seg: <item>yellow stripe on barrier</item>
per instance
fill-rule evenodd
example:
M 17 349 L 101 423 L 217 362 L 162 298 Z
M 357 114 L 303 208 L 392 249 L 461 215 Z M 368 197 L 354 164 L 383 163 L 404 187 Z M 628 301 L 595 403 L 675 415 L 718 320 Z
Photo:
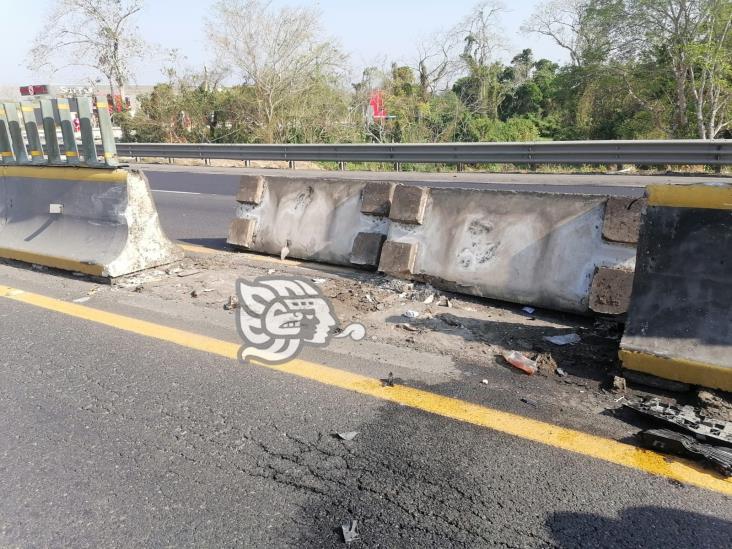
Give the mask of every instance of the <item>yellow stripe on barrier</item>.
M 43 156 L 43 155 L 42 151 L 34 150 L 30 152 L 30 153 L 32 157 L 38 157 Z
M 671 357 L 663 357 L 643 352 L 623 349 L 619 351 L 619 356 L 625 368 L 680 382 L 732 391 L 732 368 L 719 366 L 691 360 Z
M 41 254 L 15 250 L 4 248 L 0 248 L 0 258 L 9 259 L 27 263 L 43 265 L 49 267 L 69 271 L 75 271 L 94 276 L 103 276 L 104 270 L 103 266 L 99 265 L 86 263 L 74 260 Z
M 71 151 L 66 151 L 65 154 L 65 156 L 70 157 L 78 157 L 78 153 Z
M 13 155 L 13 153 L 9 151 L 2 151 L 1 153 L 0 151 L 0 156 L 5 157 L 12 157 Z
M 70 108 L 68 104 L 64 103 L 57 103 L 57 108 L 61 110 L 69 110 Z
M 732 495 L 732 480 L 704 469 L 690 461 L 671 457 L 613 440 L 490 408 L 477 404 L 402 385 L 387 387 L 379 380 L 327 366 L 302 360 L 294 360 L 285 364 L 273 366 L 261 364 L 255 365 L 324 384 L 354 392 L 492 430 L 541 444 L 685 483 L 723 494 Z M 238 357 L 239 344 L 209 337 L 28 292 L 0 285 L 0 296 L 16 301 L 139 335 L 234 360 Z
M 649 206 L 661 206 L 685 208 L 716 209 L 732 210 L 732 185 L 724 184 L 717 185 L 713 184 L 695 184 L 691 185 L 650 185 L 646 188 Z
M 125 170 L 117 169 L 113 170 L 109 169 L 90 168 L 82 167 L 56 167 L 34 166 L 7 166 L 0 168 L 2 174 L 6 177 L 31 178 L 49 180 L 67 180 L 93 183 L 126 184 L 128 174 Z

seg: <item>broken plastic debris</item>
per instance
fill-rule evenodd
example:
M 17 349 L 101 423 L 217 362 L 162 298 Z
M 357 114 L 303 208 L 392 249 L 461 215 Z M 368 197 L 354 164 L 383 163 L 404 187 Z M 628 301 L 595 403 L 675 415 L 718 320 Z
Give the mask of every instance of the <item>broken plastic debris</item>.
M 509 352 L 504 352 L 502 355 L 505 360 L 511 365 L 529 375 L 535 374 L 538 368 L 537 363 L 517 351 L 513 351 Z
M 707 442 L 720 442 L 725 444 L 732 445 L 732 423 L 723 420 L 710 417 L 692 406 L 677 406 L 669 404 L 665 404 L 654 398 L 643 401 L 634 401 L 624 402 L 625 406 L 645 415 L 669 423 L 674 426 L 690 432 L 699 440 Z
M 538 406 L 538 403 L 534 400 L 527 398 L 523 397 L 525 398 L 521 398 L 521 402 L 522 402 L 535 408 L 539 407 Z
M 543 339 L 555 345 L 559 346 L 574 345 L 581 342 L 581 337 L 575 333 L 563 335 L 555 336 L 545 336 Z
M 487 385 L 489 384 L 489 380 L 487 379 L 483 379 L 481 382 L 482 384 Z
M 230 296 L 228 302 L 224 305 L 224 309 L 227 310 L 232 310 L 238 308 L 239 306 L 238 298 L 235 296 Z
M 316 284 L 322 284 L 326 282 L 328 280 L 324 278 L 313 278 L 310 280 Z
M 524 307 L 523 306 L 522 311 L 530 315 L 534 314 L 535 310 L 535 308 L 531 307 Z
M 337 433 L 337 436 L 341 439 L 346 441 L 350 441 L 354 440 L 359 433 L 354 431 L 355 432 L 351 432 Z
M 90 298 L 89 296 L 85 296 L 73 300 L 74 303 L 84 303 L 90 300 Z
M 732 449 L 724 447 L 700 443 L 694 437 L 675 432 L 667 429 L 653 429 L 640 432 L 640 437 L 643 444 L 647 448 L 693 459 L 704 459 L 714 466 L 718 471 L 728 477 L 732 476 Z
M 352 519 L 347 522 L 341 525 L 342 533 L 345 543 L 350 543 L 359 539 L 360 535 L 357 530 L 358 522 L 357 520 Z
M 404 317 L 414 319 L 418 318 L 420 316 L 418 312 L 416 311 L 411 310 L 407 310 L 403 315 Z
M 567 375 L 566 371 L 561 368 L 557 368 L 556 370 L 556 374 L 561 377 L 566 377 Z

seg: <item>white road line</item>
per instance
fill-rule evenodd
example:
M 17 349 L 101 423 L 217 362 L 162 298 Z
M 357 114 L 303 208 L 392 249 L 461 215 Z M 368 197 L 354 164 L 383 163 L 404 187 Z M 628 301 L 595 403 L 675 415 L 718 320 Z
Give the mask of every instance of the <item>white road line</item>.
M 178 191 L 166 190 L 162 190 L 152 189 L 152 192 L 167 193 L 175 194 L 196 195 L 200 195 L 204 193 L 190 192 Z

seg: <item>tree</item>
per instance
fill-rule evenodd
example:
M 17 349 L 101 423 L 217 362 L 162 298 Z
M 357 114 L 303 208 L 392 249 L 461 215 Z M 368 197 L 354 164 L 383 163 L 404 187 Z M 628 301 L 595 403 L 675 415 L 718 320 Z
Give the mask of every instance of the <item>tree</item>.
M 89 67 L 101 73 L 109 84 L 111 94 L 124 97 L 124 88 L 131 76 L 131 64 L 133 60 L 142 57 L 145 45 L 134 22 L 136 16 L 142 9 L 144 0 L 58 0 L 55 7 L 49 15 L 47 23 L 35 39 L 30 54 L 30 67 L 36 70 L 48 70 L 56 72 L 71 66 Z
M 592 34 L 590 27 L 586 22 L 589 0 L 552 0 L 540 4 L 521 28 L 524 32 L 534 33 L 549 37 L 559 46 L 569 53 L 572 64 L 579 67 L 584 63 L 585 53 L 591 42 L 590 38 Z
M 256 102 L 258 139 L 263 142 L 283 142 L 292 132 L 288 126 L 300 124 L 296 118 L 302 115 L 301 105 L 312 102 L 312 94 L 321 94 L 325 86 L 330 90 L 338 88 L 343 92 L 343 70 L 346 59 L 333 41 L 320 39 L 323 34 L 319 11 L 308 7 L 286 7 L 276 10 L 268 0 L 220 0 L 214 5 L 212 18 L 207 22 L 207 32 L 220 64 L 235 73 L 244 85 L 253 87 Z
M 698 135 L 702 139 L 713 139 L 730 124 L 730 103 L 732 99 L 732 63 L 729 58 L 732 53 L 732 6 L 728 1 L 713 0 L 705 6 L 706 13 L 699 40 L 689 50 L 690 61 L 689 68 L 690 86 L 693 94 L 695 105 L 694 111 Z

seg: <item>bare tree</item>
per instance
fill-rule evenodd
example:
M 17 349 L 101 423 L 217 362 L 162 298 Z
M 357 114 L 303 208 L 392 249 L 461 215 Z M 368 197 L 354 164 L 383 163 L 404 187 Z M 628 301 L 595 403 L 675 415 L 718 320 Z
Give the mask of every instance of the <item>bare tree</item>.
M 115 96 L 115 85 L 119 95 L 124 96 L 124 88 L 131 78 L 131 62 L 143 55 L 145 45 L 134 22 L 135 17 L 142 9 L 144 0 L 58 0 L 43 29 L 35 39 L 30 53 L 29 66 L 36 70 L 47 70 L 52 73 L 71 67 L 89 67 L 102 74 L 109 84 L 110 92 Z
M 468 65 L 472 63 L 479 66 L 487 66 L 496 61 L 500 53 L 506 51 L 507 47 L 505 35 L 502 30 L 501 17 L 506 11 L 505 6 L 498 0 L 492 0 L 479 3 L 473 9 L 471 13 L 460 22 L 453 32 L 461 36 L 464 42 L 463 58 Z
M 527 21 L 522 25 L 521 30 L 525 32 L 534 33 L 549 37 L 559 46 L 568 51 L 572 64 L 576 66 L 581 66 L 583 62 L 583 54 L 590 41 L 589 29 L 585 22 L 589 0 L 551 0 L 550 1 L 539 4 Z
M 324 80 L 338 86 L 346 58 L 332 41 L 320 39 L 323 35 L 319 10 L 307 7 L 284 7 L 276 10 L 268 0 L 220 0 L 214 5 L 213 16 L 207 23 L 208 34 L 220 64 L 232 70 L 244 83 L 254 88 L 259 118 L 260 138 L 267 143 L 284 140 L 289 123 L 297 124 L 292 118 L 307 103 L 306 96 L 313 93 L 321 93 Z
M 445 31 L 434 33 L 420 41 L 417 45 L 417 57 L 415 65 L 419 78 L 420 92 L 423 100 L 440 89 L 447 88 L 459 70 L 460 50 L 460 42 L 462 38 L 455 32 Z
M 732 101 L 732 62 L 730 62 L 729 54 L 732 47 L 732 7 L 728 1 L 713 0 L 706 5 L 702 34 L 697 44 L 690 47 L 689 79 L 695 105 L 694 109 L 699 139 L 713 139 L 730 124 L 730 105 Z

